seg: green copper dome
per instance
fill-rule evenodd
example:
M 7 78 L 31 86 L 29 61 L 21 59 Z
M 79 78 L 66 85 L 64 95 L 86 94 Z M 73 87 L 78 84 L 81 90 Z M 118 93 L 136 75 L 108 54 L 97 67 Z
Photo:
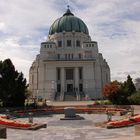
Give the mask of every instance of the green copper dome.
M 82 32 L 86 34 L 89 34 L 88 29 L 85 23 L 80 19 L 74 16 L 69 9 L 68 9 L 65 14 L 54 22 L 50 28 L 49 35 L 51 35 L 55 33 L 59 33 L 64 31 L 66 32 L 70 32 L 74 31 L 77 32 Z

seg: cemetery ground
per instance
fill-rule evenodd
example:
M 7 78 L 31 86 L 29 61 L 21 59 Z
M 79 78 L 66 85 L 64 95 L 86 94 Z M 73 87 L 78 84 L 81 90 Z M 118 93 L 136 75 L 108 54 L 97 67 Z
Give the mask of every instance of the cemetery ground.
M 101 122 L 103 122 L 107 120 L 107 115 L 103 113 L 99 114 L 91 113 L 93 114 L 81 113 L 77 115 L 79 115 L 85 119 L 83 120 L 59 120 L 64 117 L 64 114 L 48 114 L 36 115 L 32 118 L 34 123 L 47 124 L 47 128 L 43 128 L 36 130 L 24 130 L 7 128 L 7 140 L 94 140 L 139 140 L 140 136 L 135 136 L 135 126 L 129 127 L 118 128 L 114 129 L 110 129 L 99 127 L 96 126 L 96 123 Z M 57 106 L 69 106 L 80 105 L 91 104 L 94 102 L 76 102 L 72 104 L 73 103 L 65 102 L 50 102 L 50 105 Z M 16 118 L 17 121 L 22 121 L 27 122 L 29 121 L 29 117 L 19 117 L 21 118 Z M 135 108 L 134 112 L 136 113 L 140 113 L 140 107 L 138 106 L 133 107 Z M 111 118 L 114 120 L 124 117 L 125 116 L 116 115 Z

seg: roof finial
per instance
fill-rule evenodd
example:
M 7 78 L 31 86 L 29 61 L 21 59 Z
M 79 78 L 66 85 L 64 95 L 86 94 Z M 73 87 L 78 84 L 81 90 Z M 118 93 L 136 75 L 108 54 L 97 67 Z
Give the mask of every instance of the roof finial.
M 71 13 L 70 9 L 69 0 L 68 1 L 67 9 L 66 14 L 65 12 L 63 16 L 68 15 L 66 16 L 70 15 L 74 16 L 75 15 Z
M 67 6 L 68 9 L 70 9 L 69 3 Z
M 69 7 L 70 3 L 70 0 L 67 0 L 67 4 L 68 10 L 70 6 Z

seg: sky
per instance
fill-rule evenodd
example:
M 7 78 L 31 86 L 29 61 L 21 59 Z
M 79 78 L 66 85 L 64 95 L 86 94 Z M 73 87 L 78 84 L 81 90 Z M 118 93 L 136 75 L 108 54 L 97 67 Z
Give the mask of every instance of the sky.
M 25 77 L 28 81 L 29 69 L 36 56 L 40 50 L 40 43 L 46 40 L 48 36 L 49 29 L 55 20 L 63 15 L 67 8 L 68 3 L 70 6 L 70 8 L 74 15 L 82 19 L 86 24 L 89 30 L 90 35 L 93 41 L 98 41 L 99 52 L 103 54 L 103 56 L 109 64 L 111 71 L 111 81 L 115 80 L 122 81 L 126 80 L 127 75 L 130 74 L 133 79 L 140 77 L 140 0 L 75 0 L 0 0 L 0 60 L 10 58 L 18 71 L 23 72 Z

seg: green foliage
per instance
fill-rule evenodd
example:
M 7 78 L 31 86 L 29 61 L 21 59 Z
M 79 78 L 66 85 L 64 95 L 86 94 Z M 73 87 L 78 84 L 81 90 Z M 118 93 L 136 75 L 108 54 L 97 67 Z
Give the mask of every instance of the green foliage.
M 26 80 L 23 76 L 23 73 L 19 73 L 19 72 L 15 70 L 15 68 L 10 59 L 6 59 L 6 60 L 0 62 L 0 72 L 1 76 L 0 81 L 0 97 L 2 101 L 4 106 L 22 106 L 24 105 L 25 97 L 25 91 L 27 87 L 26 84 Z
M 131 77 L 130 76 L 129 74 L 127 77 L 127 80 L 123 83 L 117 82 L 119 81 L 114 81 L 106 85 L 105 86 L 103 89 L 103 96 L 111 101 L 113 104 L 124 105 L 130 104 L 130 100 L 127 98 L 132 95 L 136 92 L 136 89 Z
M 140 105 L 140 90 L 130 96 L 129 95 L 128 99 L 131 104 Z
M 112 102 L 109 100 L 101 100 L 99 101 L 100 105 L 112 105 Z
M 103 89 L 103 96 L 108 99 L 114 104 L 122 104 L 123 99 L 124 101 L 124 96 L 121 91 L 121 87 L 120 89 L 121 85 L 118 81 L 114 81 L 106 85 L 105 86 Z
M 122 89 L 125 93 L 126 94 L 128 95 L 126 96 L 130 96 L 137 91 L 136 90 L 136 89 L 131 77 L 130 76 L 129 74 L 127 77 L 127 80 L 123 83 L 121 89 L 122 87 Z
M 28 98 L 32 96 L 32 90 L 31 92 L 28 88 L 25 90 L 25 94 L 26 98 Z
M 104 105 L 112 105 L 112 102 L 109 100 L 105 100 L 104 103 Z

